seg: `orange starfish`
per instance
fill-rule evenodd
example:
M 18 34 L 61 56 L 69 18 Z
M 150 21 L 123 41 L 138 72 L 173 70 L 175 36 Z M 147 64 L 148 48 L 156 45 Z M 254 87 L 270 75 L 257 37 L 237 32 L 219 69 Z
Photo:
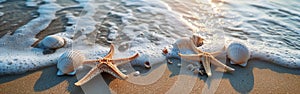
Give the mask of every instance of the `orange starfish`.
M 114 45 L 112 45 L 110 46 L 110 50 L 109 52 L 104 58 L 96 60 L 92 60 L 88 62 L 84 62 L 84 64 L 93 64 L 91 63 L 97 62 L 97 65 L 92 68 L 82 79 L 75 83 L 76 86 L 79 86 L 84 84 L 93 78 L 97 75 L 103 72 L 106 72 L 116 77 L 117 78 L 122 79 L 126 79 L 127 77 L 128 76 L 124 74 L 116 67 L 119 65 L 125 64 L 128 63 L 133 60 L 139 56 L 139 55 L 137 52 L 136 54 L 132 56 L 127 58 L 113 59 L 112 58 L 114 54 Z

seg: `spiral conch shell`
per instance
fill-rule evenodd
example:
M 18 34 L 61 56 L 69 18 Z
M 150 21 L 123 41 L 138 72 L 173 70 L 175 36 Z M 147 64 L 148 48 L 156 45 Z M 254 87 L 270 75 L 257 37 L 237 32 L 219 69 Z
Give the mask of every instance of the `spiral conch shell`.
M 59 36 L 55 35 L 50 35 L 46 37 L 42 40 L 41 39 L 41 44 L 46 48 L 55 49 L 63 47 L 66 43 L 66 40 L 63 38 Z
M 58 70 L 57 75 L 75 75 L 76 71 L 75 69 L 84 62 L 85 58 L 84 53 L 83 55 L 80 51 L 76 50 L 71 50 L 69 51 L 68 51 L 61 55 L 59 59 L 58 60 L 57 66 Z
M 233 64 L 238 64 L 244 67 L 246 66 L 248 61 L 250 57 L 250 52 L 246 45 L 239 42 L 232 42 L 227 48 L 227 57 L 230 59 L 230 63 Z
M 198 47 L 202 46 L 203 44 L 204 39 L 200 36 L 198 35 L 196 35 L 194 34 L 191 39 L 195 46 Z

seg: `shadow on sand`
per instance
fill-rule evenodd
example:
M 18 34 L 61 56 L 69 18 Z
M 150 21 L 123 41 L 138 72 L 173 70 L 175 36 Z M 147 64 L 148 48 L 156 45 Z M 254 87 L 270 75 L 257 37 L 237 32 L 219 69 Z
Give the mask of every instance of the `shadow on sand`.
M 299 69 L 292 69 L 281 66 L 274 64 L 273 64 L 269 62 L 254 60 L 250 60 L 245 68 L 235 65 L 229 65 L 227 61 L 227 65 L 234 68 L 237 72 L 229 73 L 231 74 L 225 73 L 223 76 L 223 78 L 229 79 L 230 82 L 233 88 L 240 93 L 246 93 L 250 92 L 253 88 L 254 84 L 254 75 L 253 70 L 254 68 L 263 69 L 268 69 L 275 72 L 280 73 L 286 73 L 296 75 L 300 75 L 300 73 Z
M 75 86 L 74 84 L 77 80 L 78 79 L 74 76 L 57 76 L 56 73 L 57 72 L 57 68 L 53 66 L 53 67 L 46 68 L 42 70 L 42 73 L 40 77 L 36 82 L 34 86 L 34 91 L 43 91 L 51 88 L 52 87 L 53 87 L 59 84 L 64 81 L 68 81 L 69 85 L 67 89 L 70 93 L 83 94 L 83 93 L 80 87 Z
M 280 73 L 286 73 L 296 75 L 300 75 L 300 73 L 299 69 L 292 69 L 280 66 L 269 62 L 255 60 L 251 60 L 247 63 L 249 64 L 245 67 L 243 67 L 236 65 L 232 65 L 228 63 L 230 62 L 226 62 L 227 65 L 235 69 L 235 72 L 228 73 L 224 73 L 221 79 L 227 79 L 229 80 L 231 85 L 237 92 L 242 93 L 248 93 L 253 89 L 254 85 L 254 79 L 255 81 L 253 70 L 254 68 L 263 69 L 268 69 L 275 72 Z M 188 75 L 186 74 L 180 74 L 180 67 L 177 66 L 178 63 L 180 63 L 180 60 L 176 60 L 170 60 L 174 63 L 172 64 L 168 64 L 168 68 L 171 72 L 172 74 L 169 76 L 172 77 L 178 75 Z M 205 82 L 209 85 L 211 82 L 207 82 L 205 81 L 209 81 L 207 76 L 205 75 L 200 75 L 199 73 L 198 77 L 199 79 L 204 81 Z M 213 65 L 212 67 L 212 71 L 214 74 L 215 70 L 215 68 Z M 187 67 L 185 66 L 180 66 L 183 67 Z
M 42 73 L 38 79 L 36 81 L 33 88 L 34 92 L 39 92 L 47 90 L 59 84 L 64 81 L 66 81 L 70 84 L 69 85 L 66 90 L 70 92 L 72 94 L 84 94 L 81 88 L 74 85 L 74 84 L 77 80 L 78 79 L 74 76 L 57 76 L 56 74 L 57 70 L 56 66 L 52 66 L 50 67 L 42 68 L 42 69 L 34 71 L 31 71 L 26 73 L 13 75 L 5 75 L 1 76 L 0 84 L 3 84 L 9 82 L 25 77 L 38 71 L 41 71 Z M 34 78 L 33 80 L 35 80 Z
M 254 76 L 253 69 L 257 68 L 260 69 L 268 69 L 275 72 L 280 73 L 286 73 L 296 75 L 300 75 L 300 73 L 299 69 L 291 69 L 273 64 L 271 63 L 263 62 L 255 60 L 251 60 L 245 68 L 235 65 L 226 64 L 233 68 L 237 71 L 230 73 L 224 73 L 222 77 L 222 79 L 227 79 L 229 80 L 231 85 L 237 92 L 242 93 L 248 93 L 253 89 L 254 85 Z M 51 66 L 37 71 L 42 71 L 42 73 L 35 83 L 33 89 L 38 92 L 47 90 L 63 82 L 64 81 L 68 81 L 69 85 L 66 90 L 70 92 L 72 94 L 84 94 L 84 93 L 81 87 L 78 87 L 73 84 L 78 80 L 75 76 L 56 76 L 56 72 L 57 70 L 55 66 Z M 16 80 L 17 79 L 24 77 L 33 73 L 35 72 L 33 71 L 34 72 L 23 73 L 25 74 L 13 75 L 7 75 L 1 76 L 0 84 Z M 177 63 L 181 61 L 179 60 L 172 60 L 173 64 L 168 64 L 167 66 L 169 70 L 172 74 L 168 77 L 172 77 L 178 75 L 187 75 L 185 74 L 180 74 L 180 67 L 177 66 Z M 107 85 L 116 78 L 107 73 L 102 73 L 101 76 L 97 76 L 93 79 L 91 80 L 97 80 L 97 81 L 89 81 L 92 82 L 98 82 L 98 80 L 102 75 L 104 78 L 104 80 Z M 208 79 L 206 75 L 202 76 L 199 75 L 198 77 L 200 80 L 207 81 L 207 78 Z

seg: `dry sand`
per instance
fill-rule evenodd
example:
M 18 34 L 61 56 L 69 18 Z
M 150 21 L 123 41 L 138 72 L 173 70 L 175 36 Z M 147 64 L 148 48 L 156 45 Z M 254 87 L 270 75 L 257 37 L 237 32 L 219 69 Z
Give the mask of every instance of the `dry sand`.
M 267 62 L 252 60 L 246 68 L 242 68 L 238 66 L 231 66 L 237 70 L 232 73 L 226 73 L 224 74 L 217 90 L 215 93 L 219 94 L 222 93 L 230 94 L 235 93 L 300 93 L 300 71 L 297 69 L 290 69 L 272 64 Z M 18 75 L 2 76 L 0 82 L 0 94 L 21 94 L 44 93 L 48 94 L 51 93 L 65 93 L 82 94 L 83 92 L 81 88 L 73 85 L 77 80 L 75 76 L 64 76 L 60 77 L 56 76 L 56 67 L 52 66 L 44 69 L 33 72 Z M 193 76 L 178 74 L 175 64 L 168 64 L 168 69 L 160 79 L 154 83 L 149 85 L 136 85 L 128 82 L 124 80 L 115 79 L 111 76 L 107 74 L 102 74 L 102 75 L 113 92 L 118 93 L 134 94 L 137 93 L 164 93 L 170 89 L 174 84 L 179 76 L 188 78 Z M 189 93 L 201 93 L 204 85 L 207 78 L 206 76 L 199 76 L 191 92 Z M 182 89 L 186 88 L 182 85 Z

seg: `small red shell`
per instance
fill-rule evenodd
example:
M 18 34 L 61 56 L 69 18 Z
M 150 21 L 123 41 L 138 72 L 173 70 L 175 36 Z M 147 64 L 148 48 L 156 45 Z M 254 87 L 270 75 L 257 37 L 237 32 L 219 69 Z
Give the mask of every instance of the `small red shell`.
M 167 52 L 169 51 L 165 48 L 161 51 L 165 54 L 169 53 Z

